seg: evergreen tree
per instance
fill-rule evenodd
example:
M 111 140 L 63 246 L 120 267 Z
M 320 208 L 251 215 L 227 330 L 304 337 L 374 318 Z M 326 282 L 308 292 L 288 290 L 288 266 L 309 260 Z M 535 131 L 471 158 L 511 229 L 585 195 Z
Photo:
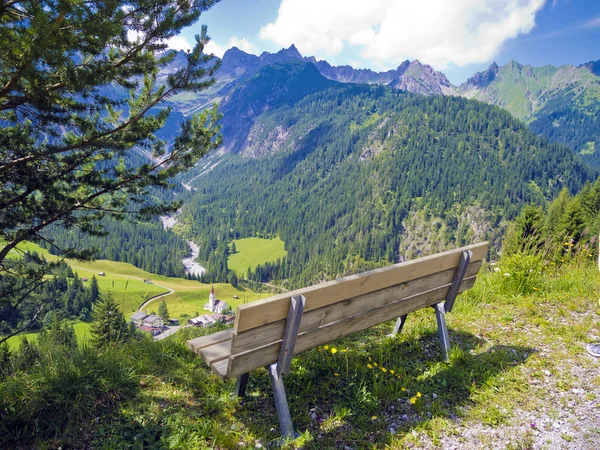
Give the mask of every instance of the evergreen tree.
M 4 244 L 0 251 L 0 266 L 5 268 L 9 254 L 21 241 L 53 241 L 46 231 L 50 227 L 73 229 L 92 235 L 103 235 L 103 227 L 99 220 L 107 216 L 120 220 L 126 217 L 144 218 L 177 210 L 179 205 L 146 200 L 150 189 L 167 187 L 171 178 L 192 167 L 203 155 L 219 146 L 217 106 L 184 119 L 169 139 L 162 139 L 160 132 L 172 112 L 166 104 L 169 98 L 179 93 L 201 91 L 214 83 L 213 75 L 220 65 L 215 55 L 203 53 L 210 38 L 204 25 L 196 37 L 194 48 L 185 55 L 179 69 L 159 79 L 156 73 L 177 57 L 177 52 L 169 51 L 167 41 L 198 20 L 202 13 L 219 0 L 174 1 L 170 0 L 48 1 L 11 0 L 0 4 L 0 166 L 0 239 Z M 44 264 L 34 273 L 13 263 L 12 270 L 40 285 L 49 269 Z M 61 248 L 62 255 L 85 259 L 93 256 L 93 249 L 80 247 L 78 241 L 72 248 Z M 24 299 L 0 295 L 0 307 L 14 308 Z M 157 157 L 150 160 L 135 157 L 134 147 L 145 147 Z
M 64 321 L 60 321 L 58 317 L 54 314 L 52 322 L 49 327 L 44 327 L 38 334 L 38 342 L 41 346 L 43 345 L 51 347 L 56 347 L 61 346 L 70 349 L 75 349 L 77 346 L 77 339 L 73 327 Z
M 91 277 L 90 288 L 90 300 L 94 303 L 98 300 L 99 296 L 99 289 L 98 282 L 95 276 L 95 275 Z
M 159 305 L 158 311 L 158 315 L 164 319 L 165 321 L 169 319 L 169 315 L 168 308 L 165 301 L 163 299 Z
M 236 254 L 237 252 L 236 246 L 235 242 L 232 242 L 231 249 L 231 254 Z
M 97 347 L 103 347 L 108 345 L 127 341 L 132 337 L 124 317 L 120 311 L 116 302 L 110 293 L 96 304 L 92 313 L 93 321 L 91 327 L 91 342 Z
M 232 270 L 229 275 L 228 277 L 228 281 L 231 285 L 236 286 L 237 286 L 238 282 L 238 278 L 236 273 Z

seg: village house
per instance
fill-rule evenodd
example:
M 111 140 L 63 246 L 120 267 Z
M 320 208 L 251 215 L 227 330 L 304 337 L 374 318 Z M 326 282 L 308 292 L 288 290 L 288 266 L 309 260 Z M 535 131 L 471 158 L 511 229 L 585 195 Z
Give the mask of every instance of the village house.
M 158 316 L 153 314 L 149 314 L 138 311 L 130 316 L 130 320 L 142 331 L 148 332 L 148 326 L 150 330 L 151 329 L 155 329 L 158 333 L 164 326 L 164 319 Z
M 214 325 L 216 321 L 211 315 L 205 314 L 206 315 L 199 316 L 188 320 L 188 324 L 189 324 L 196 327 L 206 327 Z
M 148 316 L 148 314 L 138 311 L 130 316 L 131 322 L 133 322 L 136 326 L 140 327 L 143 323 L 143 319 Z
M 212 285 L 211 292 L 209 295 L 209 302 L 204 305 L 204 309 L 216 313 L 220 314 L 229 307 L 225 301 L 217 299 L 214 289 Z
M 144 325 L 148 325 L 155 328 L 162 328 L 164 325 L 164 319 L 156 315 L 152 314 L 151 315 L 147 315 L 142 321 Z

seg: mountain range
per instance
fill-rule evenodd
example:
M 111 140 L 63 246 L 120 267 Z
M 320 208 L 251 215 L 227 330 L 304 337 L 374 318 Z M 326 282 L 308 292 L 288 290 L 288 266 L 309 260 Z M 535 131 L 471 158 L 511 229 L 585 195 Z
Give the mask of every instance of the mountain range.
M 533 134 L 525 123 L 500 108 L 457 96 L 415 94 L 389 86 L 338 82 L 324 76 L 315 63 L 303 59 L 268 64 L 251 75 L 241 74 L 232 86 L 220 86 L 223 147 L 185 175 L 185 203 L 178 218 L 187 237 L 200 245 L 200 258 L 209 270 L 203 281 L 220 282 L 227 279 L 227 243 L 236 238 L 250 236 L 281 237 L 288 253 L 286 259 L 261 268 L 252 276 L 263 281 L 285 279 L 288 287 L 302 286 L 470 242 L 491 239 L 497 250 L 506 222 L 516 216 L 525 203 L 542 203 L 558 194 L 564 186 L 574 193 L 595 176 L 570 149 Z
M 514 61 L 502 67 L 493 62 L 486 71 L 479 72 L 458 86 L 452 85 L 444 74 L 417 60 L 402 62 L 396 69 L 383 72 L 376 72 L 369 69 L 355 69 L 350 66 L 333 66 L 322 60 L 317 61 L 314 57 L 304 57 L 293 45 L 276 53 L 264 52 L 258 56 L 246 53 L 235 47 L 226 51 L 222 59 L 222 65 L 216 75 L 215 85 L 200 95 L 183 94 L 172 99 L 175 109 L 185 115 L 192 113 L 215 102 L 227 102 L 234 89 L 262 68 L 275 63 L 302 61 L 313 64 L 325 78 L 342 83 L 358 83 L 383 85 L 413 93 L 428 95 L 450 95 L 479 100 L 506 109 L 514 116 L 530 125 L 533 131 L 555 141 L 565 143 L 582 156 L 584 160 L 593 166 L 600 168 L 600 61 L 593 61 L 576 66 L 571 65 L 534 67 L 520 64 Z M 181 59 L 175 58 L 174 64 L 184 63 L 183 52 L 179 52 Z
M 535 68 L 512 63 L 502 67 L 495 64 L 456 87 L 443 74 L 417 61 L 407 61 L 386 73 L 335 66 L 301 55 L 294 46 L 277 52 L 253 56 L 233 47 L 225 53 L 214 85 L 207 91 L 177 95 L 170 100 L 174 113 L 161 133 L 167 140 L 181 118 L 218 102 L 221 114 L 222 147 L 177 179 L 172 198 L 183 201 L 177 233 L 199 245 L 199 259 L 208 270 L 203 281 L 226 282 L 228 244 L 234 239 L 247 236 L 278 237 L 284 240 L 288 257 L 258 269 L 252 276 L 257 281 L 280 280 L 288 287 L 302 286 L 483 239 L 493 241 L 492 256 L 500 247 L 503 230 L 527 203 L 543 204 L 566 188 L 573 193 L 598 176 L 598 170 L 583 163 L 600 163 L 598 136 L 598 64 Z M 185 54 L 181 53 L 158 76 L 163 77 L 185 62 Z M 175 254 L 163 266 L 176 267 Z

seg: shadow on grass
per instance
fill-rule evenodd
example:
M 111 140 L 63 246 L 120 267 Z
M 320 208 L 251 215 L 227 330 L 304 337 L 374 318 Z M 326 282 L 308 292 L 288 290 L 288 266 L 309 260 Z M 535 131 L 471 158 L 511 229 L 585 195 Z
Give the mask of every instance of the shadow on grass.
M 414 329 L 411 334 L 388 338 L 389 327 L 380 327 L 332 343 L 326 348 L 315 349 L 304 353 L 294 360 L 290 373 L 284 379 L 294 427 L 300 433 L 310 433 L 311 437 L 303 444 L 303 448 L 335 448 L 347 446 L 358 448 L 384 445 L 392 439 L 391 429 L 398 438 L 435 417 L 451 419 L 461 414 L 465 407 L 476 405 L 473 395 L 497 383 L 500 387 L 502 374 L 525 362 L 537 350 L 529 347 L 496 345 L 482 352 L 484 341 L 469 332 L 449 330 L 452 347 L 450 363 L 444 363 L 436 331 Z M 252 371 L 247 393 L 235 415 L 255 437 L 266 442 L 274 442 L 281 438 L 268 376 L 265 370 Z

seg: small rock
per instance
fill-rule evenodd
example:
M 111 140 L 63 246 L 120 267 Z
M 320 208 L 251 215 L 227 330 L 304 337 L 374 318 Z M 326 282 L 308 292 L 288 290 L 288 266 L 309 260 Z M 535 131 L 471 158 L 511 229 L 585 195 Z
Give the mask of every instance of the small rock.
M 433 399 L 437 399 L 438 395 L 435 393 L 433 393 L 432 396 Z
M 545 375 L 549 376 L 551 375 L 550 371 L 546 370 L 543 371 Z
M 408 420 L 408 416 L 405 414 L 404 413 L 401 417 L 401 420 L 404 421 Z

